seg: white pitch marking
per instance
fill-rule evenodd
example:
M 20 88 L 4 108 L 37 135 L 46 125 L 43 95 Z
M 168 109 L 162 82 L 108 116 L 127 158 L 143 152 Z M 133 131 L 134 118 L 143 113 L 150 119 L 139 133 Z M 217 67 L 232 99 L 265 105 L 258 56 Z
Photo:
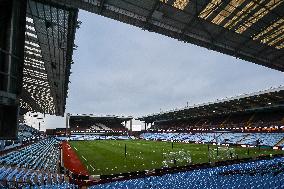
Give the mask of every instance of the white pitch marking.
M 82 157 L 86 162 L 87 160 L 83 155 Z

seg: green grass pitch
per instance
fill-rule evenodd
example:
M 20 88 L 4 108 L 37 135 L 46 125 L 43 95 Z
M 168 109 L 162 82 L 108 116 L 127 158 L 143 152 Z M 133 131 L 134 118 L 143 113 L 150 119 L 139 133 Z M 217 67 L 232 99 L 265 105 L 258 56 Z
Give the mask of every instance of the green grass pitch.
M 163 154 L 164 153 L 183 151 L 190 151 L 192 164 L 209 162 L 208 153 L 208 144 L 197 144 L 175 143 L 174 142 L 172 150 L 172 142 L 166 142 L 148 141 L 140 140 L 98 140 L 96 141 L 69 141 L 72 147 L 88 170 L 91 175 L 105 175 L 128 172 L 144 170 L 150 170 L 156 168 L 160 168 L 163 166 L 163 162 L 165 158 Z M 265 155 L 283 153 L 283 151 L 278 151 L 270 149 L 249 148 L 249 155 L 247 148 L 234 147 L 235 151 L 239 158 L 243 158 L 257 156 L 262 154 Z M 180 166 L 185 164 L 185 162 L 178 162 L 175 166 Z M 210 149 L 215 148 L 217 146 L 210 145 Z M 125 158 L 125 143 L 127 153 Z

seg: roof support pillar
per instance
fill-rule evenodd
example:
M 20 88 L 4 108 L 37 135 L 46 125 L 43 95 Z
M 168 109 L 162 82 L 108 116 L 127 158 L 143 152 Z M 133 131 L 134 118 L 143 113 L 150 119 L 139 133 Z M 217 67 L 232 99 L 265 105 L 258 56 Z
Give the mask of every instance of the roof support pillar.
M 70 138 L 71 132 L 70 134 L 71 130 L 69 129 L 69 123 L 70 115 L 68 112 L 66 115 L 66 129 L 65 134 L 66 138 L 68 135 Z M 70 132 L 68 131 L 70 130 Z
M 124 121 L 124 125 L 126 129 L 127 127 L 127 121 Z
M 130 119 L 130 131 L 132 131 L 132 119 Z

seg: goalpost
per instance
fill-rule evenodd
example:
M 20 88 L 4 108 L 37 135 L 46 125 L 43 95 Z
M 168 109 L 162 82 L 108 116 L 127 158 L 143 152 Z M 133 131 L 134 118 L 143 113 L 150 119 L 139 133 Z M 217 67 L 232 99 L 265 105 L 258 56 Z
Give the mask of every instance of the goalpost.
M 187 164 L 191 164 L 192 160 L 190 151 L 181 150 L 181 151 L 165 153 L 163 153 L 163 157 L 164 161 L 162 162 L 164 167 L 176 166 L 177 164 L 181 164 L 185 165 Z
M 222 146 L 217 146 L 217 148 L 210 148 L 208 152 L 209 160 L 222 160 L 233 159 L 237 157 L 236 153 L 234 148 L 229 148 L 227 145 L 226 147 Z

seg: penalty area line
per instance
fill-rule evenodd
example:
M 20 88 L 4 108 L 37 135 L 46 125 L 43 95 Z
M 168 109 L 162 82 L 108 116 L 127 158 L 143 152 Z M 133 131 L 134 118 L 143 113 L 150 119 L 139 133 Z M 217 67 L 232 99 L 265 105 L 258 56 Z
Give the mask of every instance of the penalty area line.
M 86 162 L 87 160 L 83 155 L 82 157 Z
M 94 170 L 95 169 L 91 164 L 90 167 Z

